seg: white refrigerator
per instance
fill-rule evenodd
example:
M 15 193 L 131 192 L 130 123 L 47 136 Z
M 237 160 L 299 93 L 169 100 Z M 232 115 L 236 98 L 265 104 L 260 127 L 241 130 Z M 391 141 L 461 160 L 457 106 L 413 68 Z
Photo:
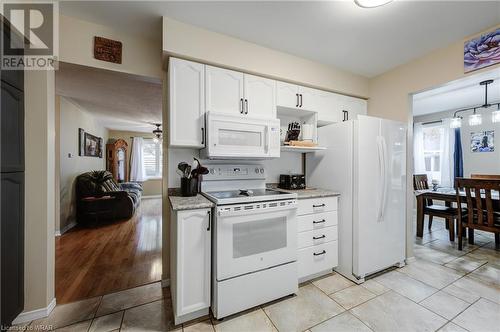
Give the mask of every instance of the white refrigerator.
M 407 139 L 406 124 L 378 118 L 360 115 L 357 119 L 334 124 L 318 128 L 318 143 L 328 149 L 308 154 L 306 158 L 306 181 L 308 187 L 318 187 L 340 192 L 338 233 L 339 249 L 339 264 L 335 271 L 358 283 L 364 282 L 366 276 L 391 267 L 404 265 L 406 233 L 406 154 Z

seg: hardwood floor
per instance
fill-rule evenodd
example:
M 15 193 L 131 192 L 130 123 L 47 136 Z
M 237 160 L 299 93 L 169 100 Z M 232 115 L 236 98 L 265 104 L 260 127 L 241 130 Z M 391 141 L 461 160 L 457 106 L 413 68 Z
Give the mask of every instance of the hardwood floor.
M 143 199 L 141 205 L 133 218 L 129 220 L 91 227 L 85 227 L 77 226 L 56 239 L 56 299 L 58 304 L 71 302 L 117 291 L 161 280 L 162 267 L 161 240 L 162 229 L 161 199 Z

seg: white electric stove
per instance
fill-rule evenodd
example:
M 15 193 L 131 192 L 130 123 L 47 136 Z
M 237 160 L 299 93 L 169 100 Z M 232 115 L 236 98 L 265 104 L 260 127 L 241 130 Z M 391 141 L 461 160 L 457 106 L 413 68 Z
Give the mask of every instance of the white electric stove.
M 297 265 L 297 227 L 296 223 L 297 195 L 265 188 L 266 170 L 262 165 L 208 165 L 210 173 L 204 176 L 201 186 L 203 194 L 216 204 L 213 214 L 214 218 L 213 239 L 212 310 L 215 317 L 219 319 L 253 307 L 298 292 Z

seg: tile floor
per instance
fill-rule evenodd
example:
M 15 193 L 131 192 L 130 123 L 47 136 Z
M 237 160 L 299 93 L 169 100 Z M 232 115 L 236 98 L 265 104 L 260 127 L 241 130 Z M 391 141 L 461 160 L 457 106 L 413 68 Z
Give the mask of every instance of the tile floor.
M 493 236 L 478 232 L 476 245 L 467 247 L 462 253 L 456 249 L 456 244 L 450 243 L 443 223 L 435 219 L 432 232 L 426 231 L 423 238 L 415 241 L 415 258 L 405 267 L 393 270 L 373 278 L 361 285 L 357 285 L 335 273 L 301 285 L 298 295 L 255 308 L 218 322 L 209 317 L 174 327 L 169 291 L 156 283 L 124 291 L 73 303 L 57 306 L 50 316 L 27 324 L 27 330 L 43 327 L 58 331 L 160 331 L 211 332 L 282 331 L 441 331 L 500 331 L 500 251 L 495 249 Z M 21 325 L 14 330 L 23 330 Z

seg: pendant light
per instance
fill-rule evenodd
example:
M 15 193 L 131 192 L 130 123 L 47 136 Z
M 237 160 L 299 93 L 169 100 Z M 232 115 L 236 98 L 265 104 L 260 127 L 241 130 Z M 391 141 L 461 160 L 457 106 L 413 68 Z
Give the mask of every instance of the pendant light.
M 460 116 L 452 118 L 450 124 L 450 128 L 460 128 L 462 123 L 462 117 L 458 117 Z
M 476 109 L 474 108 L 473 114 L 469 115 L 468 121 L 469 125 L 470 126 L 474 126 L 481 125 L 482 121 L 482 119 L 481 114 L 476 114 Z
M 477 126 L 482 124 L 482 115 L 476 112 L 478 108 L 487 109 L 493 106 L 497 106 L 497 110 L 492 112 L 492 122 L 496 123 L 500 121 L 500 103 L 489 104 L 488 99 L 488 86 L 495 81 L 490 79 L 480 82 L 480 86 L 485 86 L 485 95 L 484 104 L 477 106 L 469 108 L 459 110 L 455 111 L 450 123 L 450 128 L 460 128 L 461 126 L 462 117 L 457 114 L 459 113 L 473 110 L 473 114 L 469 115 L 468 122 L 469 126 Z
M 153 142 L 157 144 L 159 143 L 162 137 L 162 130 L 160 128 L 161 124 L 155 124 L 156 128 L 156 129 L 152 131 L 155 137 L 153 138 Z
M 497 110 L 492 112 L 492 122 L 495 123 L 499 123 L 500 121 L 500 104 L 497 105 Z
M 387 4 L 393 1 L 394 0 L 354 0 L 354 1 L 359 7 L 366 8 L 372 8 L 382 6 Z

